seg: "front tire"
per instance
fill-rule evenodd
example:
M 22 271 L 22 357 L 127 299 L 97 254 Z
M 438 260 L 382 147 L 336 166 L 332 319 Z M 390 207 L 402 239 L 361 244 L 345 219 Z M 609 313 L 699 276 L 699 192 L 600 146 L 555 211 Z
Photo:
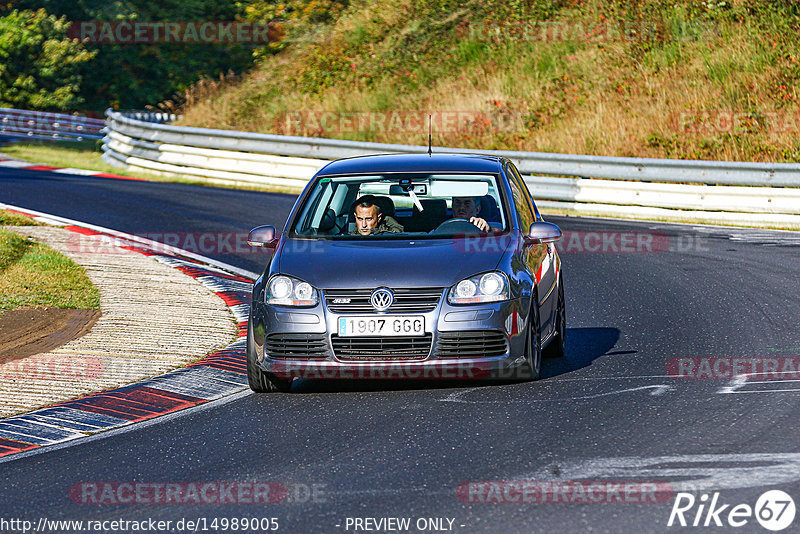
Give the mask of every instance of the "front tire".
M 526 351 L 525 355 L 526 359 L 525 374 L 524 379 L 532 381 L 538 379 L 540 375 L 542 358 L 541 342 L 539 332 L 539 317 L 538 300 L 535 291 L 532 296 L 531 312 L 529 313 L 529 317 L 526 336 Z
M 291 387 L 292 378 L 285 379 L 278 377 L 271 373 L 265 371 L 257 364 L 257 354 L 253 337 L 252 320 L 251 315 L 248 325 L 248 330 L 246 347 L 247 374 L 249 387 L 256 393 L 281 392 L 289 392 Z
M 555 338 L 551 340 L 545 351 L 545 356 L 549 358 L 562 358 L 565 354 L 566 332 L 566 319 L 565 302 L 563 284 L 563 277 L 559 276 L 558 300 L 557 305 L 555 332 Z

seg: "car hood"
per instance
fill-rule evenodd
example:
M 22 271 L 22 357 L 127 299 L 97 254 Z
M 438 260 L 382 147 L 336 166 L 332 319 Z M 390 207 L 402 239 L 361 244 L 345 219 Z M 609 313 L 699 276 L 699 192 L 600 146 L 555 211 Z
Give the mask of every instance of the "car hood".
M 448 287 L 469 276 L 495 269 L 511 239 L 488 240 L 477 239 L 395 240 L 334 241 L 286 239 L 279 250 L 279 273 L 297 277 L 321 289 L 356 289 L 381 287 Z

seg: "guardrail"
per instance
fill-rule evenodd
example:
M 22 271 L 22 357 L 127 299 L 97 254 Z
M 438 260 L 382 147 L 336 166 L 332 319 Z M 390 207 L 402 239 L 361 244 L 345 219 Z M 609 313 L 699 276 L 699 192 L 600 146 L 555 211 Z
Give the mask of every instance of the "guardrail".
M 76 114 L 56 113 L 0 108 L 0 136 L 13 140 L 21 140 L 26 139 L 52 141 L 72 140 L 77 141 L 88 139 L 98 140 L 103 138 L 105 124 L 104 120 L 86 117 Z
M 728 162 L 606 157 L 508 151 L 480 151 L 510 158 L 524 175 L 548 175 L 526 177 L 526 182 L 541 207 L 607 215 L 675 219 L 693 219 L 708 222 L 800 227 L 800 164 Z M 108 110 L 106 114 L 107 134 L 104 139 L 104 159 L 110 164 L 144 170 L 201 177 L 213 181 L 261 184 L 299 190 L 317 170 L 333 159 L 377 153 L 418 153 L 428 151 L 424 146 L 373 143 L 252 133 L 227 130 L 181 127 L 144 120 L 131 114 Z M 434 147 L 434 151 L 473 154 L 474 150 Z

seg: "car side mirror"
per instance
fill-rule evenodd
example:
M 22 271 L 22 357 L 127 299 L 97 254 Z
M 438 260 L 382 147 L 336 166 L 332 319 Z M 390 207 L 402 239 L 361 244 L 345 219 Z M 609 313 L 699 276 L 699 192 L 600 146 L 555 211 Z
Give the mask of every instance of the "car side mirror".
M 560 229 L 557 225 L 548 222 L 538 221 L 531 224 L 528 234 L 524 237 L 527 244 L 538 244 L 551 243 L 557 241 L 562 238 L 562 233 Z
M 254 228 L 250 231 L 248 236 L 247 243 L 252 247 L 263 247 L 272 248 L 276 246 L 278 240 L 276 236 L 277 232 L 275 227 L 271 225 L 265 225 Z

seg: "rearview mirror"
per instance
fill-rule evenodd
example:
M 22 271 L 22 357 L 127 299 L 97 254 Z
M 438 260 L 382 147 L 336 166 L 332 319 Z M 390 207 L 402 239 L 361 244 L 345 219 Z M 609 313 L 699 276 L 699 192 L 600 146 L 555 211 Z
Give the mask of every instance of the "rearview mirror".
M 265 225 L 254 228 L 250 231 L 248 236 L 247 243 L 252 247 L 274 247 L 277 243 L 276 232 L 277 234 L 276 228 L 271 225 Z
M 559 227 L 551 223 L 541 221 L 532 223 L 528 233 L 525 237 L 526 242 L 530 244 L 538 244 L 549 243 L 557 241 L 562 237 L 562 233 Z
M 431 182 L 430 190 L 433 197 L 481 197 L 488 194 L 488 183 L 481 181 L 470 181 L 440 180 L 436 180 Z
M 413 191 L 417 195 L 425 196 L 427 193 L 427 184 L 411 184 L 407 186 L 403 186 L 398 184 L 390 185 L 389 195 L 395 196 L 399 196 L 408 195 L 408 191 Z

